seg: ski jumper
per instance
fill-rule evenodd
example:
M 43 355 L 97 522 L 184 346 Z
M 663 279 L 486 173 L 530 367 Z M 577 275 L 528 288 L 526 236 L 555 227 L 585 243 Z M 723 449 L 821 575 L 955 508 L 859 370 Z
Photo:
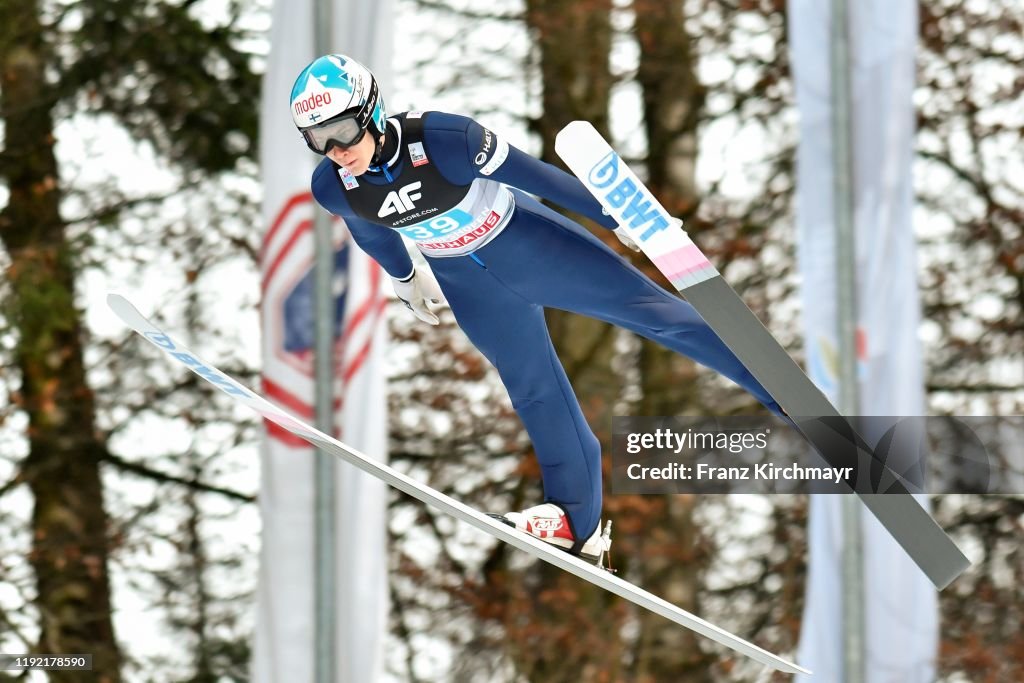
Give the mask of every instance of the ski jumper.
M 525 194 L 535 194 L 611 228 L 616 225 L 578 179 L 513 147 L 468 117 L 438 112 L 409 112 L 390 118 L 380 164 L 357 178 L 325 157 L 314 171 L 311 191 L 325 210 L 344 218 L 356 243 L 396 279 L 407 279 L 415 270 L 401 237 L 412 240 L 428 262 L 460 327 L 498 372 L 535 449 L 542 473 L 545 502 L 557 503 L 567 512 L 575 539 L 586 539 L 599 523 L 602 500 L 601 451 L 557 357 L 545 323 L 545 307 L 583 314 L 626 328 L 690 358 L 735 381 L 778 415 L 781 409 L 688 303 L 658 286 L 584 228 Z

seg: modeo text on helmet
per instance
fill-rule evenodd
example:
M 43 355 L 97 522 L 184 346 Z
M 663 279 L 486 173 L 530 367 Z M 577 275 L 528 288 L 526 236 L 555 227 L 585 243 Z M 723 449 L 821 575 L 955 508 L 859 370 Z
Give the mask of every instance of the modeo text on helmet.
M 311 94 L 309 97 L 294 102 L 294 109 L 296 114 L 302 114 L 326 105 L 331 103 L 331 96 L 329 92 Z

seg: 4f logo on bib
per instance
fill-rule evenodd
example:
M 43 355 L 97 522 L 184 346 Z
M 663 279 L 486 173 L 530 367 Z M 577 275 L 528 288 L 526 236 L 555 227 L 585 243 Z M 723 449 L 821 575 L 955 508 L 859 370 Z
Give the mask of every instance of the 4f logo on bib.
M 417 181 L 404 186 L 396 191 L 389 192 L 378 212 L 378 217 L 383 218 L 396 213 L 401 214 L 415 209 L 414 202 L 423 196 L 418 191 L 421 187 L 422 183 Z

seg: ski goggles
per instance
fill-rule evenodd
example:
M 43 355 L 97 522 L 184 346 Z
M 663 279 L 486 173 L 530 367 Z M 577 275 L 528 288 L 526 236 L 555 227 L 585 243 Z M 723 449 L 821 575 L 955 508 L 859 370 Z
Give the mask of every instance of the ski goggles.
M 378 103 L 379 94 L 378 87 L 375 80 L 371 79 L 369 95 L 358 109 L 334 117 L 316 126 L 302 129 L 302 134 L 309 148 L 319 154 L 325 154 L 333 144 L 342 148 L 349 148 L 359 143 L 363 137 Z
M 301 131 L 308 147 L 313 151 L 321 155 L 326 154 L 330 146 L 334 145 L 343 148 L 349 148 L 359 143 L 366 131 L 365 126 L 360 124 L 360 113 L 354 113 L 335 118 L 314 127 L 305 129 Z

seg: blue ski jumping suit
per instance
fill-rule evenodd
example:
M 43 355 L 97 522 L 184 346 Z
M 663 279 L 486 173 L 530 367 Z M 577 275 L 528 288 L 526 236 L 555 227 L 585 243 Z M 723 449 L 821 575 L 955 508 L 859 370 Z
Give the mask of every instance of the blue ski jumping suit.
M 439 112 L 407 112 L 390 118 L 379 166 L 356 178 L 325 156 L 314 172 L 311 191 L 323 209 L 344 218 L 356 243 L 396 279 L 407 279 L 414 268 L 401 236 L 412 240 L 427 260 L 462 330 L 497 370 L 533 444 L 541 468 L 545 501 L 558 504 L 567 512 L 575 539 L 587 539 L 599 523 L 602 503 L 601 453 L 599 443 L 586 421 L 550 339 L 543 312 L 546 307 L 584 314 L 626 328 L 707 366 L 738 383 L 776 414 L 781 409 L 688 303 L 661 288 L 581 226 L 541 204 L 526 193 L 540 196 L 611 229 L 616 226 L 584 186 L 574 177 L 515 148 L 470 118 Z

